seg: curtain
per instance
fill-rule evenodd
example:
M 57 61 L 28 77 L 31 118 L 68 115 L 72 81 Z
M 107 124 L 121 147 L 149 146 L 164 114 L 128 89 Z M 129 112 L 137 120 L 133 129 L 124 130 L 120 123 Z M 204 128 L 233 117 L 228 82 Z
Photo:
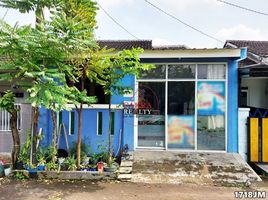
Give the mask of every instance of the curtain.
M 216 115 L 214 116 L 208 116 L 208 129 L 224 128 L 224 115 Z
M 207 65 L 207 79 L 224 79 L 225 77 L 225 65 L 217 65 L 213 64 L 211 65 Z

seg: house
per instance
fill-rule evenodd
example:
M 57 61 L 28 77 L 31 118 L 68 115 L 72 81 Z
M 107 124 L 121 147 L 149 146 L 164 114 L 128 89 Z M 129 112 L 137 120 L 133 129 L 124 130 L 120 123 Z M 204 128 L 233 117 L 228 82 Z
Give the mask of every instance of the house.
M 156 65 L 155 69 L 143 73 L 140 78 L 129 76 L 124 78 L 123 83 L 133 88 L 132 94 L 112 97 L 112 138 L 114 153 L 118 154 L 119 149 L 126 147 L 131 151 L 140 149 L 159 150 L 207 151 L 212 152 L 238 152 L 238 62 L 246 58 L 247 52 L 245 48 L 239 48 L 191 49 L 181 45 L 167 46 L 152 46 L 152 40 L 116 40 L 99 41 L 100 46 L 116 49 L 114 50 L 128 49 L 139 46 L 145 50 L 140 56 L 142 63 L 152 63 Z M 108 113 L 108 105 L 104 94 L 100 86 L 86 83 L 89 94 L 98 96 L 99 103 L 89 106 L 84 106 L 83 115 L 82 140 L 91 147 L 92 151 L 96 152 L 107 147 Z M 77 141 L 77 113 L 73 105 L 69 105 L 72 111 L 63 111 L 58 114 L 58 124 L 64 124 L 66 134 L 70 145 Z M 44 136 L 43 145 L 50 145 L 52 138 L 52 124 L 49 110 L 42 108 L 40 112 L 40 120 L 39 127 L 43 129 Z M 60 141 L 60 148 L 67 149 L 63 132 Z
M 7 90 L 12 90 L 14 93 L 16 97 L 16 106 L 19 111 L 18 112 L 18 123 L 17 121 L 21 142 L 22 143 L 24 143 L 26 139 L 26 131 L 30 131 L 31 125 L 31 105 L 25 103 L 26 97 L 27 99 L 28 94 L 24 89 L 15 82 L 0 81 L 0 92 L 1 96 Z M 13 143 L 10 124 L 10 114 L 6 111 L 1 108 L 0 109 L 0 153 L 3 154 L 8 154 L 12 151 Z M 1 57 L 0 58 L 0 62 L 5 61 L 5 58 Z
M 239 40 L 227 40 L 224 46 L 226 48 L 240 48 L 244 47 L 248 48 L 247 58 L 239 63 L 239 106 L 242 107 L 268 108 L 268 103 L 267 99 L 268 95 L 268 41 L 261 41 Z
M 267 102 L 268 94 L 268 41 L 233 40 L 227 40 L 224 46 L 226 48 L 247 48 L 247 58 L 239 62 L 239 74 L 238 78 L 239 82 L 239 88 L 238 92 L 239 100 L 239 121 L 238 125 L 239 141 L 239 152 L 243 157 L 246 160 L 260 168 L 258 163 L 266 163 L 268 160 L 268 146 L 266 145 L 268 142 L 267 133 L 268 135 L 266 122 L 268 111 L 268 100 Z

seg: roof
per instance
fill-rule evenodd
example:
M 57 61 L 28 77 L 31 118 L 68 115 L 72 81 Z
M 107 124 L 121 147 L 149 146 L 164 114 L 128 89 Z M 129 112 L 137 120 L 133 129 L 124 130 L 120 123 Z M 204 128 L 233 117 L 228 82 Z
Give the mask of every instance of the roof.
M 224 46 L 225 47 L 229 47 L 233 45 L 237 48 L 246 47 L 248 48 L 248 51 L 256 55 L 263 57 L 268 57 L 268 41 L 261 41 L 243 40 L 227 40 Z
M 147 50 L 152 49 L 152 40 L 98 40 L 97 42 L 102 49 L 103 47 L 112 48 L 118 50 L 128 49 L 137 48 L 139 47 L 145 49 L 143 50 Z
M 144 49 L 145 50 L 178 50 L 187 49 L 189 48 L 184 45 L 172 45 L 154 46 L 152 44 L 152 40 L 98 40 L 97 42 L 102 49 L 103 47 L 112 48 L 118 50 L 128 49 L 137 48 L 139 47 Z

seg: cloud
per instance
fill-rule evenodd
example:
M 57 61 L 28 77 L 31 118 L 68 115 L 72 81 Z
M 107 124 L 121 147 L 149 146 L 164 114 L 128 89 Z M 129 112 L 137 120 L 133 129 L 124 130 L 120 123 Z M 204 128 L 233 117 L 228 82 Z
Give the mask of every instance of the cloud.
M 170 45 L 174 45 L 174 43 L 171 43 L 173 42 L 162 38 L 154 38 L 152 41 L 152 45 L 155 46 Z
M 256 28 L 252 28 L 242 24 L 240 24 L 233 27 L 228 28 L 224 28 L 218 31 L 216 35 L 218 38 L 223 40 L 232 39 L 257 40 L 263 40 L 268 39 L 267 36 L 264 35 L 260 29 Z
M 107 8 L 108 7 L 116 6 L 117 5 L 122 4 L 120 5 L 128 4 L 133 2 L 133 0 L 98 0 L 97 2 L 102 6 Z
M 168 9 L 174 11 L 187 11 L 187 9 L 194 8 L 206 7 L 209 6 L 209 7 L 216 6 L 221 6 L 222 4 L 217 1 L 213 0 L 179 0 L 181 1 L 175 0 L 160 0 L 158 1 L 154 0 L 150 0 L 150 2 L 165 9 Z

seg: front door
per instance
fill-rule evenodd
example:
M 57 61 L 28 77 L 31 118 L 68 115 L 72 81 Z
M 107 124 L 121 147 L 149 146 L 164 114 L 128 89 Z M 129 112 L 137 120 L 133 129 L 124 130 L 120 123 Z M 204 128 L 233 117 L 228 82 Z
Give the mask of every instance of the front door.
M 139 82 L 138 88 L 139 94 L 138 98 L 139 106 L 141 113 L 137 115 L 138 117 L 138 147 L 147 148 L 145 147 L 156 148 L 165 148 L 165 82 Z

